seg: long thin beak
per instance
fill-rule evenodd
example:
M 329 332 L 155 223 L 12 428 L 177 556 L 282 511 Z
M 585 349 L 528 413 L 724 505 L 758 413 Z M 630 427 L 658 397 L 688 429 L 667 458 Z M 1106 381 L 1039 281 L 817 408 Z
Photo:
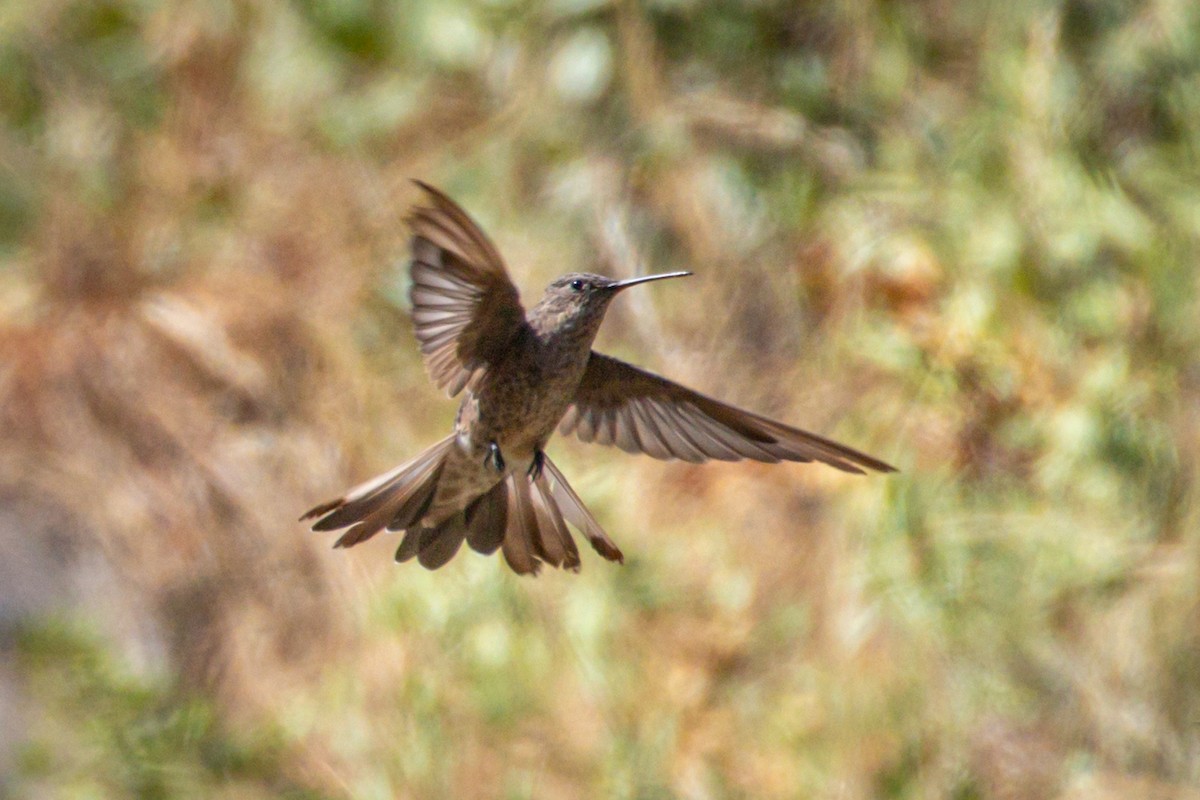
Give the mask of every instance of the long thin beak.
M 617 282 L 609 285 L 608 288 L 614 291 L 619 291 L 635 285 L 657 280 L 689 276 L 694 274 L 688 271 L 677 271 L 679 272 L 664 273 L 633 278 Z

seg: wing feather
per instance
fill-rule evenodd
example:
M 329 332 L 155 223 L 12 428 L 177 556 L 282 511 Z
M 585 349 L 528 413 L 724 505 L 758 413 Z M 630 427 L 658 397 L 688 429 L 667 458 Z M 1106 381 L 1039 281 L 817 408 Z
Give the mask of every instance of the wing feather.
M 861 473 L 866 469 L 888 472 L 896 471 L 889 464 L 845 445 L 719 401 L 621 361 L 592 352 L 582 381 L 558 429 L 564 434 L 576 434 L 582 441 L 617 446 L 629 452 L 639 452 L 664 460 L 676 458 L 696 463 L 709 459 L 734 461 L 745 458 L 771 463 L 783 460 L 802 462 L 818 461 L 846 472 Z
M 442 192 L 427 184 L 416 182 L 426 195 L 425 204 L 415 206 L 407 217 L 412 230 L 410 273 L 412 281 L 410 296 L 415 333 L 429 373 L 434 382 L 453 396 L 459 393 L 479 370 L 488 368 L 505 354 L 526 324 L 525 312 L 497 249 L 470 216 Z

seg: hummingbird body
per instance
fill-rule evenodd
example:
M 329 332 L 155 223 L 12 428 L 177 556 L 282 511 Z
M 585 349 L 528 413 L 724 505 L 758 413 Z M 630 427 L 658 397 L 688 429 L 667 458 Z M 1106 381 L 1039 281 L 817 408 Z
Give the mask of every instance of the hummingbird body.
M 537 454 L 542 451 L 564 413 L 586 367 L 586 357 L 576 358 L 553 337 L 539 337 L 530 329 L 516 341 L 504 360 L 480 380 L 477 389 L 466 389 L 455 420 L 454 454 L 450 456 L 427 517 L 435 522 L 464 507 L 466 503 L 489 490 L 510 475 L 520 475 L 529 471 Z M 502 456 L 498 464 L 489 457 L 492 444 Z
M 618 290 L 602 288 L 622 285 L 601 276 L 574 273 L 559 279 L 548 288 L 546 297 L 528 313 L 527 324 L 521 327 L 494 367 L 481 374 L 474 389 L 469 383 L 455 420 L 455 449 L 448 453 L 443 473 L 424 521 L 436 525 L 508 477 L 530 472 L 568 407 L 585 372 L 592 346 L 609 301 Z M 571 283 L 582 283 L 583 291 L 570 289 Z M 584 291 L 605 292 L 601 295 L 583 296 Z M 500 461 L 490 453 L 495 445 Z
M 551 282 L 540 302 L 526 315 L 495 247 L 464 211 L 438 190 L 418 182 L 430 202 L 411 211 L 413 322 L 432 379 L 452 395 L 463 393 L 453 433 L 412 460 L 306 513 L 302 519 L 319 517 L 313 530 L 347 529 L 334 547 L 350 547 L 385 529 L 406 531 L 396 554 L 397 562 L 415 558 L 431 570 L 445 564 L 465 542 L 485 555 L 502 547 L 506 562 L 519 574 L 536 573 L 543 562 L 573 570 L 580 568 L 579 554 L 565 523 L 581 531 L 599 554 L 612 561 L 624 558 L 543 451 L 554 430 L 663 459 L 704 460 L 821 461 L 846 472 L 894 471 L 889 465 L 846 446 L 733 407 L 590 349 L 610 302 L 624 289 L 641 283 L 691 274 L 671 273 L 618 281 L 594 274 L 572 273 Z
M 521 332 L 506 357 L 480 381 L 477 390 L 468 389 L 456 420 L 456 430 L 463 445 L 479 447 L 495 441 L 508 458 L 528 459 L 543 448 L 566 410 L 585 370 L 591 342 L 579 342 L 580 337 L 571 331 L 540 333 L 531 326 Z

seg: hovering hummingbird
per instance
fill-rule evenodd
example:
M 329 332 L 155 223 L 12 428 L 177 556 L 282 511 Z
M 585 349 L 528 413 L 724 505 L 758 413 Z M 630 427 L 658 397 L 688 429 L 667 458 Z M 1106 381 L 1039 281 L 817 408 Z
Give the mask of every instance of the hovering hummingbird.
M 526 314 L 495 246 L 466 212 L 439 190 L 417 181 L 426 198 L 410 211 L 412 319 L 427 369 L 435 383 L 452 397 L 465 390 L 452 433 L 410 461 L 306 512 L 301 519 L 319 518 L 311 528 L 317 532 L 348 528 L 333 546 L 350 548 L 384 530 L 405 532 L 394 558 L 400 563 L 416 558 L 425 568 L 436 569 L 448 562 L 465 542 L 482 555 L 501 549 L 509 566 L 518 574 L 537 574 L 542 562 L 577 572 L 581 558 L 566 523 L 581 531 L 601 557 L 623 563 L 623 556 L 543 450 L 554 431 L 660 459 L 821 462 L 845 472 L 896 471 L 886 463 L 846 446 L 722 402 L 590 349 L 610 302 L 625 289 L 652 281 L 688 276 L 689 272 L 673 272 L 618 281 L 595 274 L 573 273 L 553 280 L 536 306 Z

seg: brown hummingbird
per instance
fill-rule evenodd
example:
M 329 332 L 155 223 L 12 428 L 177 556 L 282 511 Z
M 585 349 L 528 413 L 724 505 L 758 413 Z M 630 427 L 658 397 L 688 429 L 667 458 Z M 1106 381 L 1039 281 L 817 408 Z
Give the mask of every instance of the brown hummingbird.
M 415 558 L 429 570 L 446 564 L 465 542 L 479 553 L 490 554 L 501 548 L 508 564 L 517 574 L 537 574 L 542 563 L 578 571 L 581 558 L 566 523 L 580 530 L 600 556 L 621 563 L 624 557 L 543 451 L 555 428 L 580 439 L 662 459 L 821 462 L 848 473 L 896 471 L 886 463 L 846 446 L 722 402 L 590 349 L 611 300 L 630 286 L 692 274 L 679 271 L 618 281 L 595 274 L 571 273 L 552 282 L 534 309 L 525 313 L 497 248 L 467 214 L 441 191 L 417 180 L 427 198 L 410 211 L 412 319 L 426 366 L 434 382 L 452 397 L 465 390 L 452 433 L 410 461 L 306 512 L 301 519 L 319 518 L 311 528 L 317 532 L 349 528 L 333 546 L 350 548 L 384 530 L 405 532 L 394 558 L 400 563 Z

